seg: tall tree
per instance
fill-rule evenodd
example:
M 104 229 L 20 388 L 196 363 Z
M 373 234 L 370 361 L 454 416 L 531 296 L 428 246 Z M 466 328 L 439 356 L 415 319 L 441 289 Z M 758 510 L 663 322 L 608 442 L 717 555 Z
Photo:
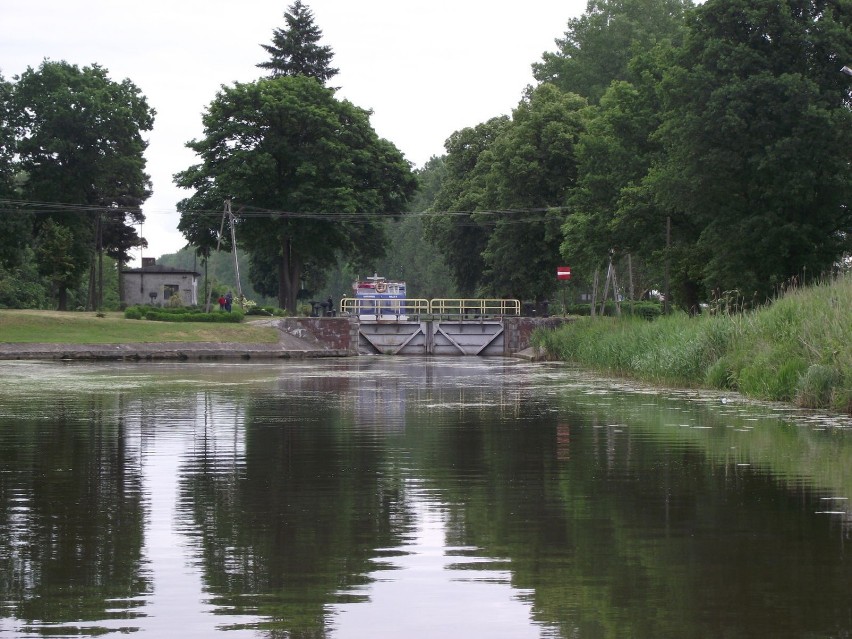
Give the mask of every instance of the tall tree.
M 271 77 L 302 75 L 315 78 L 324 84 L 338 73 L 338 69 L 330 67 L 333 53 L 329 46 L 322 46 L 318 44 L 322 36 L 321 30 L 315 25 L 313 13 L 300 0 L 296 0 L 285 15 L 286 28 L 273 30 L 272 44 L 261 45 L 270 56 L 269 60 L 259 63 L 257 67 L 269 70 Z
M 66 309 L 67 293 L 89 269 L 92 257 L 97 249 L 108 249 L 117 255 L 142 242 L 131 225 L 143 219 L 139 206 L 150 196 L 150 181 L 145 169 L 144 149 L 148 146 L 141 133 L 152 129 L 154 113 L 136 86 L 127 78 L 119 83 L 109 79 L 107 71 L 98 65 L 80 68 L 65 62 L 44 61 L 38 69 L 27 68 L 13 88 L 10 104 L 17 139 L 18 167 L 24 177 L 20 189 L 22 199 L 43 204 L 36 206 L 36 235 L 49 228 L 51 236 L 44 241 L 57 249 L 67 249 L 66 259 L 52 258 L 45 268 L 54 273 L 53 263 L 63 262 L 63 276 L 56 279 L 59 309 Z M 103 233 L 99 231 L 101 220 L 117 231 Z M 68 233 L 57 231 L 56 226 L 62 226 Z M 42 250 L 39 255 L 46 259 L 48 255 Z
M 12 89 L 12 84 L 6 81 L 0 72 L 0 198 L 10 198 L 12 194 L 12 187 L 14 170 L 12 165 L 15 152 L 15 139 L 13 127 L 11 121 L 10 104 Z
M 416 183 L 409 164 L 391 143 L 378 137 L 370 125 L 368 112 L 336 97 L 314 77 L 285 76 L 222 88 L 203 116 L 204 137 L 187 145 L 201 157 L 201 162 L 176 175 L 176 184 L 196 192 L 177 206 L 182 213 L 179 229 L 186 235 L 201 236 L 205 226 L 211 230 L 211 211 L 221 210 L 223 199 L 233 200 L 233 210 L 239 214 L 237 236 L 251 254 L 253 265 L 276 264 L 279 305 L 294 313 L 302 276 L 308 267 L 322 272 L 336 262 L 340 254 L 356 260 L 361 256 L 381 256 L 385 246 L 383 215 L 402 213 Z M 258 277 L 256 283 L 268 282 L 268 278 Z
M 545 53 L 542 61 L 533 65 L 534 76 L 540 82 L 549 82 L 568 92 L 579 93 L 595 105 L 613 80 L 628 80 L 628 63 L 635 54 L 650 49 L 658 40 L 674 37 L 682 25 L 686 10 L 694 5 L 692 0 L 589 0 L 585 14 L 569 20 L 564 38 L 557 40 L 558 50 L 552 53 Z
M 676 51 L 670 43 L 660 43 L 652 50 L 637 55 L 630 65 L 631 82 L 614 81 L 606 91 L 598 104 L 589 110 L 589 123 L 577 146 L 578 180 L 570 198 L 571 213 L 564 225 L 563 257 L 580 271 L 590 274 L 605 264 L 611 253 L 618 259 L 631 254 L 631 265 L 638 265 L 640 260 L 651 266 L 650 273 L 654 278 L 653 287 L 662 290 L 666 262 L 671 268 L 677 300 L 688 308 L 697 306 L 697 258 L 688 240 L 684 246 L 683 237 L 692 238 L 695 231 L 683 217 L 674 215 L 656 202 L 646 179 L 651 168 L 663 158 L 663 147 L 655 134 L 661 122 L 662 110 L 658 94 L 661 79 Z M 671 228 L 669 243 L 676 248 L 666 251 L 666 229 Z
M 849 205 L 852 188 L 848 173 L 852 160 L 852 112 L 848 109 L 849 79 L 838 71 L 843 61 L 852 59 L 852 3 L 840 0 L 709 0 L 694 13 L 684 48 L 663 82 L 665 112 L 660 134 L 667 157 L 648 177 L 658 202 L 668 210 L 687 219 L 697 231 L 692 239 L 694 252 L 707 258 L 701 274 L 706 289 L 738 290 L 748 298 L 769 296 L 785 279 L 807 272 L 815 275 L 831 267 L 840 256 L 852 249 L 852 216 Z
M 12 114 L 11 98 L 13 87 L 0 73 L 0 213 L 4 221 L 3 233 L 0 233 L 0 269 L 10 269 L 22 263 L 31 235 L 31 214 L 21 209 L 16 202 L 19 198 L 16 186 L 16 169 L 15 162 L 16 146 L 15 131 L 11 120 Z
M 576 94 L 564 93 L 551 84 L 542 84 L 530 92 L 514 111 L 511 123 L 499 135 L 492 146 L 487 185 L 487 205 L 498 212 L 486 211 L 473 215 L 478 222 L 492 226 L 483 254 L 486 268 L 483 274 L 482 287 L 490 295 L 515 297 L 540 301 L 550 296 L 556 284 L 555 271 L 560 261 L 561 228 L 564 218 L 563 208 L 577 177 L 576 146 L 585 125 L 586 100 Z
M 424 229 L 425 236 L 443 255 L 453 275 L 456 286 L 462 295 L 469 297 L 477 293 L 485 266 L 482 254 L 487 242 L 487 229 L 476 221 L 471 214 L 486 207 L 486 176 L 489 165 L 489 149 L 500 132 L 509 125 L 509 119 L 502 115 L 479 125 L 454 132 L 445 143 L 446 154 L 440 188 L 430 208 L 430 215 Z

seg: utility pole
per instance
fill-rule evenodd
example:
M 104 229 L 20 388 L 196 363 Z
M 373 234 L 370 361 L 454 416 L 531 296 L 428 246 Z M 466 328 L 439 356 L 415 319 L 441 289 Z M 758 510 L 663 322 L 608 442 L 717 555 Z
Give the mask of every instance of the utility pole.
M 232 249 L 234 266 L 237 288 L 238 299 L 241 304 L 243 297 L 239 269 L 235 231 L 235 217 L 232 212 L 230 199 L 225 201 L 225 209 L 229 219 L 232 244 Z

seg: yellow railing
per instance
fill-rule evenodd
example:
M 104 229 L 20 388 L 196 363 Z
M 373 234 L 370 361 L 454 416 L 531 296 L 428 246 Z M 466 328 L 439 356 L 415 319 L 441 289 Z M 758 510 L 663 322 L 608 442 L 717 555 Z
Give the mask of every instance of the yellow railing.
M 373 317 L 377 319 L 398 319 L 402 317 L 411 317 L 423 315 L 429 312 L 429 301 L 425 299 L 406 298 L 401 299 L 342 298 L 340 302 L 340 309 L 343 314 L 355 315 L 363 317 Z
M 340 302 L 340 310 L 342 314 L 377 320 L 414 319 L 426 315 L 435 316 L 440 319 L 477 319 L 510 316 L 519 316 L 521 312 L 520 300 L 508 299 L 435 299 L 431 300 L 410 298 L 393 299 L 343 298 Z
M 433 299 L 430 303 L 429 313 L 444 318 L 476 319 L 487 317 L 518 316 L 521 310 L 520 300 L 510 299 Z

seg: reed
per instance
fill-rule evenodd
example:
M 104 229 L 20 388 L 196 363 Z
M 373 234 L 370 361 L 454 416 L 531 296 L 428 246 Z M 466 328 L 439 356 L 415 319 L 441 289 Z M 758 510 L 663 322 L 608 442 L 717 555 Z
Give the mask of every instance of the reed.
M 792 402 L 804 407 L 825 408 L 852 414 L 852 274 L 847 273 L 829 281 L 788 291 L 771 303 L 754 311 L 695 316 L 675 314 L 651 322 L 628 318 L 582 318 L 555 331 L 539 331 L 532 342 L 552 358 L 575 362 L 595 369 L 661 384 L 732 389 L 751 397 Z

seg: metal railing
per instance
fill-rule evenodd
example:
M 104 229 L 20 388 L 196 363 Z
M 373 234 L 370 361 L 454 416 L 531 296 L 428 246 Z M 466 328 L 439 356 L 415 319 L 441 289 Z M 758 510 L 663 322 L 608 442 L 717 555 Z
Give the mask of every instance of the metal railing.
M 497 318 L 507 316 L 518 316 L 522 313 L 520 300 L 510 299 L 483 299 L 445 298 L 431 300 L 412 298 L 390 299 L 342 298 L 340 302 L 341 314 L 357 316 L 363 319 L 388 320 L 400 320 L 419 319 L 426 314 L 441 319 L 478 319 Z
M 521 305 L 519 300 L 511 299 L 433 299 L 430 303 L 429 313 L 440 318 L 455 319 L 476 319 L 520 315 Z
M 367 319 L 386 319 L 391 320 L 416 318 L 429 312 L 429 301 L 425 299 L 408 298 L 392 299 L 346 298 L 342 298 L 340 302 L 340 311 L 344 314 L 355 315 Z

